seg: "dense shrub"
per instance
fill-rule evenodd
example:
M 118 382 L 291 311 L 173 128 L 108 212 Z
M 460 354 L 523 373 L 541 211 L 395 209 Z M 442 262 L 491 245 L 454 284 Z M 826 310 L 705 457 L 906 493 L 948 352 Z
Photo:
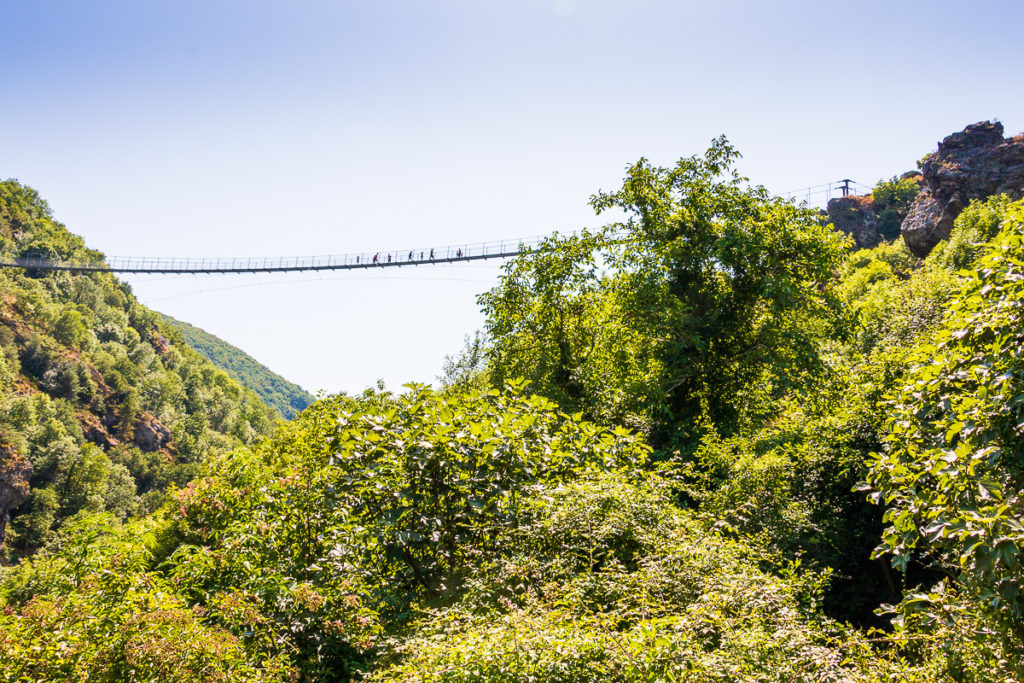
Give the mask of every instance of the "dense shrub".
M 475 682 L 541 680 L 576 681 L 878 680 L 895 671 L 910 672 L 872 652 L 837 625 L 814 615 L 821 588 L 820 578 L 793 570 L 785 579 L 761 572 L 746 545 L 725 539 L 674 507 L 658 479 L 635 483 L 620 475 L 601 475 L 570 484 L 538 488 L 532 503 L 532 522 L 508 533 L 504 556 L 476 579 L 476 589 L 455 607 L 423 614 L 416 637 L 396 642 L 386 667 L 370 678 L 375 681 L 429 681 Z
M 1024 572 L 1021 553 L 1024 537 L 1020 505 L 1024 479 L 1020 456 L 1024 442 L 1021 431 L 1024 420 L 1024 372 L 1020 352 L 1024 339 L 1024 203 L 1001 204 L 1002 229 L 967 276 L 940 329 L 914 352 L 911 371 L 892 397 L 885 448 L 872 460 L 868 480 L 874 500 L 885 504 L 887 526 L 878 552 L 892 554 L 896 566 L 905 567 L 914 559 L 925 559 L 948 577 L 934 589 L 906 596 L 898 611 L 924 630 L 951 628 L 967 640 L 978 640 L 970 625 L 982 619 L 988 624 L 980 640 L 994 653 L 1006 647 L 1018 663 L 1023 640 L 1020 624 L 1024 615 Z
M 404 394 L 371 393 L 358 398 L 339 396 L 319 401 L 264 443 L 212 459 L 205 465 L 210 473 L 175 493 L 167 512 L 172 521 L 160 540 L 172 580 L 189 600 L 221 615 L 220 604 L 233 607 L 219 619 L 255 649 L 282 642 L 290 644 L 267 653 L 288 652 L 306 675 L 325 680 L 342 679 L 369 656 L 384 627 L 396 628 L 414 603 L 441 603 L 458 595 L 477 561 L 496 551 L 502 531 L 522 521 L 530 491 L 538 482 L 561 481 L 592 469 L 642 466 L 648 451 L 622 430 L 609 431 L 558 412 L 548 400 L 520 393 L 522 387 L 466 395 L 440 394 L 416 385 Z M 240 620 L 234 615 L 243 605 L 259 620 Z
M 241 641 L 221 627 L 210 625 L 208 611 L 189 606 L 175 594 L 173 585 L 159 575 L 145 571 L 150 563 L 153 534 L 144 524 L 125 529 L 118 528 L 111 517 L 88 516 L 64 527 L 54 547 L 11 573 L 0 586 L 0 649 L 4 654 L 0 681 L 49 680 L 133 681 L 267 681 L 296 680 L 296 676 L 283 659 L 250 660 Z
M 879 181 L 873 190 L 871 196 L 874 201 L 879 220 L 879 231 L 883 238 L 887 240 L 899 239 L 901 225 L 909 210 L 911 205 L 921 189 L 923 177 L 919 175 L 910 175 L 903 177 L 894 177 L 888 181 Z

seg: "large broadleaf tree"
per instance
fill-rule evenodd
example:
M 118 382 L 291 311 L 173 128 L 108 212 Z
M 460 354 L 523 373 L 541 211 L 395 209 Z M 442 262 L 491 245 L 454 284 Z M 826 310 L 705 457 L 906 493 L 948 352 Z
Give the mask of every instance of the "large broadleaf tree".
M 692 443 L 699 424 L 714 423 L 719 429 L 732 430 L 743 415 L 754 415 L 773 397 L 821 371 L 820 340 L 836 332 L 838 304 L 830 283 L 844 252 L 843 238 L 824 224 L 817 213 L 772 196 L 761 186 L 752 186 L 734 169 L 739 154 L 724 137 L 716 139 L 704 155 L 682 158 L 672 167 L 658 167 L 643 159 L 629 167 L 621 189 L 595 194 L 590 201 L 597 213 L 620 212 L 623 218 L 595 231 L 553 238 L 508 264 L 499 286 L 480 297 L 492 343 L 489 367 L 495 383 L 517 375 L 531 379 L 538 391 L 595 419 L 620 421 L 646 429 L 659 448 Z

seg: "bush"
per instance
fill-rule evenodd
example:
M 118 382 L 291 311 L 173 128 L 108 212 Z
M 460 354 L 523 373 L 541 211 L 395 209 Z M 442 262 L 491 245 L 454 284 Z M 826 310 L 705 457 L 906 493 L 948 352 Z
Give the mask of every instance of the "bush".
M 921 189 L 922 175 L 913 175 L 908 177 L 894 177 L 889 181 L 879 181 L 872 192 L 872 197 L 874 201 L 879 219 L 879 233 L 887 240 L 894 240 L 900 236 L 900 230 L 903 220 L 908 213 L 911 205 Z
M 5 654 L 0 681 L 46 680 L 227 682 L 296 680 L 294 672 L 280 659 L 268 659 L 257 665 L 248 660 L 241 641 L 220 627 L 208 625 L 205 611 L 189 607 L 174 594 L 172 586 L 156 574 L 146 571 L 151 554 L 152 534 L 145 524 L 121 530 L 109 516 L 84 517 L 65 527 L 53 548 L 14 569 L 0 585 L 0 650 Z
M 761 572 L 746 547 L 710 531 L 669 503 L 665 485 L 654 478 L 635 484 L 620 475 L 601 475 L 572 483 L 537 489 L 531 503 L 533 522 L 506 533 L 505 556 L 475 580 L 476 586 L 457 607 L 424 613 L 412 638 L 395 642 L 381 669 L 369 678 L 373 681 L 427 681 L 474 682 L 552 680 L 568 682 L 653 680 L 712 681 L 873 680 L 872 666 L 888 672 L 899 669 L 854 641 L 839 626 L 813 615 L 812 606 L 822 587 L 819 578 L 793 570 L 786 580 Z
M 971 202 L 957 218 L 952 232 L 948 240 L 940 242 L 929 256 L 929 260 L 954 272 L 969 268 L 972 264 L 984 251 L 984 245 L 997 235 L 1011 206 L 1011 201 L 1005 194 L 991 197 L 983 202 Z
M 888 403 L 890 434 L 882 451 L 872 460 L 867 480 L 873 501 L 885 504 L 887 526 L 878 552 L 891 554 L 901 569 L 916 559 L 928 560 L 949 578 L 935 589 L 907 595 L 898 610 L 925 630 L 952 628 L 969 636 L 969 631 L 956 625 L 986 620 L 993 635 L 985 640 L 995 650 L 1002 644 L 1013 651 L 1022 649 L 1021 621 L 1024 616 L 1024 531 L 1020 509 L 1020 492 L 1024 485 L 1021 426 L 1024 422 L 1024 367 L 1020 352 L 1024 339 L 1024 201 L 1004 206 L 1002 230 L 965 279 L 941 328 L 911 356 L 912 370 Z

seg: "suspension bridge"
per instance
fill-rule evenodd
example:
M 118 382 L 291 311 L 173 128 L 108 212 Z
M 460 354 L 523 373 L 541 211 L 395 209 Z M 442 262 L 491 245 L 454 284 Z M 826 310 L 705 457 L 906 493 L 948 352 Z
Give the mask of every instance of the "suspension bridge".
M 143 274 L 201 274 L 268 273 L 311 271 L 330 271 L 387 268 L 410 267 L 513 257 L 525 251 L 536 248 L 544 238 L 535 238 L 474 243 L 469 244 L 386 251 L 314 256 L 274 257 L 240 257 L 189 258 L 171 257 L 107 257 L 101 260 L 56 260 L 39 256 L 22 256 L 8 262 L 0 262 L 0 267 L 7 268 L 65 271 L 80 273 L 99 272 Z
M 546 237 L 539 237 L 376 252 L 367 252 L 314 256 L 272 257 L 145 257 L 115 256 L 89 260 L 59 260 L 44 256 L 32 255 L 19 256 L 12 261 L 0 261 L 0 268 L 86 273 L 95 272 L 142 274 L 200 274 L 269 273 L 312 271 L 334 271 L 425 266 L 482 260 L 510 258 L 538 247 Z M 820 207 L 822 197 L 826 202 L 834 196 L 846 196 L 854 190 L 870 192 L 872 188 L 848 179 L 783 193 L 781 197 Z

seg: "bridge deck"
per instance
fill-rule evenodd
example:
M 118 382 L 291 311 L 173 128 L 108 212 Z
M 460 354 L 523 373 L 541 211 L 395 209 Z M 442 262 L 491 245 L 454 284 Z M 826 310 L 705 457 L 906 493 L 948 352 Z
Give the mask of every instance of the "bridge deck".
M 536 247 L 543 238 L 521 239 L 463 245 L 382 252 L 370 252 L 323 256 L 215 258 L 121 257 L 112 257 L 97 261 L 63 261 L 31 256 L 0 263 L 0 268 L 9 268 L 64 271 L 83 273 L 100 272 L 146 274 L 187 274 L 256 273 L 351 270 L 429 265 L 515 257 L 522 252 Z

